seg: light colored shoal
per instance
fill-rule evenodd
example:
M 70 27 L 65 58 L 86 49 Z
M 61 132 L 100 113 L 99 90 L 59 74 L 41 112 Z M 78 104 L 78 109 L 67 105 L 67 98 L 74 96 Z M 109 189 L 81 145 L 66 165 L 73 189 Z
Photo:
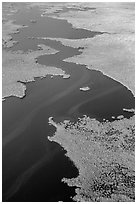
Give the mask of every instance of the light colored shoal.
M 81 87 L 80 90 L 83 91 L 87 91 L 91 89 L 87 86 L 85 87 Z
M 49 124 L 56 127 L 56 132 L 53 137 L 47 138 L 50 140 L 58 143 L 67 151 L 66 156 L 70 158 L 79 171 L 78 177 L 70 179 L 65 178 L 62 180 L 70 186 L 76 186 L 76 194 L 73 199 L 76 201 L 103 202 L 133 202 L 135 197 L 134 187 L 135 177 L 134 171 L 135 169 L 134 153 L 135 137 L 134 116 L 129 119 L 122 119 L 117 121 L 111 122 L 106 121 L 101 123 L 98 121 L 85 116 L 83 119 L 79 119 L 77 123 L 72 123 L 69 121 L 65 121 L 62 123 L 54 123 L 52 116 L 49 120 Z
M 23 53 L 22 51 L 12 52 L 8 51 L 3 51 L 2 60 L 2 84 L 3 82 L 2 89 L 2 94 L 3 98 L 10 96 L 16 96 L 21 98 L 25 95 L 26 85 L 20 82 L 27 82 L 34 81 L 35 76 L 36 77 L 44 77 L 47 75 L 60 75 L 64 77 L 68 77 L 63 70 L 60 69 L 55 67 L 51 67 L 43 65 L 36 63 L 36 58 L 42 55 L 46 54 L 54 54 L 58 52 L 58 51 L 51 48 L 47 46 L 43 45 L 39 45 L 39 47 L 41 46 L 41 50 L 35 51 L 30 51 Z
M 123 108 L 123 111 L 130 112 L 134 112 L 135 114 L 135 109 L 129 109 Z
M 70 75 L 68 74 L 66 74 L 62 77 L 65 79 L 69 79 L 70 77 Z

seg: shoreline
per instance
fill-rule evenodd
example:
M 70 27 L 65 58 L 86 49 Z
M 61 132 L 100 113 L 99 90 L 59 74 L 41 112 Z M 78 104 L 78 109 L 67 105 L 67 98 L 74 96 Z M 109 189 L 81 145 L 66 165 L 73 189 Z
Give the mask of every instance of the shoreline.
M 46 154 L 48 151 L 52 150 L 52 147 L 54 150 L 54 145 L 57 146 L 55 145 L 59 146 L 59 149 L 62 149 L 62 141 L 64 140 L 64 136 L 66 136 L 66 130 L 67 128 L 67 133 L 68 135 L 71 128 L 69 129 L 70 125 L 72 127 L 74 127 L 72 136 L 76 143 L 79 144 L 80 141 L 78 137 L 75 141 L 75 133 L 77 132 L 77 128 L 79 127 L 79 122 L 77 122 L 77 126 L 76 129 L 74 123 L 72 124 L 67 120 L 61 123 L 58 123 L 54 122 L 54 127 L 55 125 L 57 129 L 56 133 L 55 131 L 51 131 L 53 135 L 55 132 L 55 135 L 50 137 L 50 141 L 52 140 L 55 142 L 51 144 L 46 142 L 49 138 L 47 140 L 47 135 L 50 128 L 49 127 L 50 121 L 52 126 L 52 119 L 58 117 L 56 118 L 61 118 L 61 116 L 65 118 L 66 114 L 67 115 L 69 119 L 69 111 L 71 111 L 71 108 L 76 106 L 80 99 L 84 104 L 84 97 L 91 97 L 87 95 L 90 94 L 90 89 L 89 92 L 87 93 L 81 93 L 81 92 L 79 89 L 79 88 L 84 86 L 85 79 L 86 81 L 86 82 L 90 83 L 89 80 L 90 76 L 91 78 L 93 77 L 89 75 L 89 68 L 84 67 L 84 68 L 81 65 L 80 70 L 78 66 L 77 65 L 77 70 L 74 72 L 73 68 L 75 68 L 74 63 L 72 64 L 68 64 L 69 65 L 64 68 L 66 70 L 62 72 L 65 73 L 67 69 L 71 71 L 72 68 L 72 78 L 71 76 L 71 72 L 70 75 L 68 75 L 66 73 L 66 77 L 71 79 L 65 80 L 65 84 L 62 80 L 63 77 L 59 79 L 58 77 L 54 79 L 53 83 L 52 85 L 52 81 L 43 79 L 43 84 L 41 80 L 40 86 L 38 86 L 36 85 L 39 85 L 39 81 L 35 82 L 34 84 L 30 82 L 30 86 L 27 86 L 31 88 L 29 88 L 28 97 L 26 97 L 22 100 L 18 99 L 19 101 L 14 105 L 13 110 L 15 110 L 19 113 L 15 114 L 16 117 L 14 119 L 14 117 L 11 113 L 11 119 L 10 119 L 6 120 L 9 122 L 10 127 L 5 127 L 6 132 L 8 128 L 9 134 L 9 142 L 5 142 L 5 145 L 6 143 L 4 150 L 6 154 L 10 153 L 9 149 L 8 151 L 8 147 L 9 147 L 14 150 L 11 156 L 10 162 L 13 161 L 15 161 L 15 163 L 13 162 L 13 166 L 16 165 L 20 164 L 21 167 L 20 168 L 22 167 L 22 163 L 19 162 L 23 159 L 25 166 L 27 164 L 27 160 L 31 163 L 32 162 L 31 159 L 37 161 L 37 160 L 33 158 L 38 157 L 42 158 L 40 155 Z M 84 181 L 81 181 L 81 177 L 78 177 L 80 183 L 78 183 L 78 180 L 76 180 L 71 176 L 72 179 L 66 179 L 66 178 L 61 181 L 62 177 L 60 180 L 60 184 L 61 183 L 65 182 L 68 189 L 69 189 L 69 186 L 74 186 L 74 184 L 79 185 L 81 189 L 79 192 L 77 188 L 76 191 L 76 197 L 75 195 L 76 200 L 78 200 L 82 199 L 81 194 L 80 196 L 80 191 L 83 193 L 83 191 L 84 187 L 87 187 L 84 189 L 88 189 L 87 186 L 83 186 L 86 183 L 81 183 Z M 103 123 L 100 122 L 95 119 L 96 120 L 93 120 L 89 118 L 89 122 L 91 120 L 96 127 L 98 127 L 98 126 L 102 128 L 99 134 L 103 132 L 101 132 L 104 128 L 101 124 L 105 125 L 109 124 L 113 126 L 112 124 L 117 124 L 116 127 L 116 132 L 118 131 L 121 123 L 121 121 L 128 121 L 129 125 L 131 123 L 132 119 L 127 119 L 125 118 L 121 120 L 118 120 L 118 123 L 115 119 L 114 123 L 112 122 L 106 121 Z M 83 131 L 82 133 L 80 129 L 79 136 L 81 139 L 82 134 L 84 134 L 83 144 L 87 144 L 88 145 L 92 145 L 92 143 L 88 142 L 88 144 L 86 142 L 87 138 L 90 141 L 89 135 L 88 134 L 85 141 L 85 137 L 87 132 L 89 131 L 86 131 L 91 129 L 90 124 L 88 125 L 90 126 L 85 127 L 84 123 L 80 125 L 80 128 L 82 125 Z M 68 144 L 63 145 L 63 148 L 66 149 L 67 153 L 66 152 L 67 156 L 69 151 L 70 154 L 71 149 L 69 149 L 68 150 L 67 145 L 70 145 L 70 148 L 74 146 L 70 144 L 71 140 L 66 143 Z M 17 101 L 15 100 L 11 100 L 11 97 L 10 100 L 8 100 L 7 99 L 8 109 L 5 111 L 9 111 L 13 104 L 12 103 L 13 102 Z M 16 132 L 18 125 L 19 127 L 19 132 L 24 125 L 25 120 L 26 122 L 24 129 L 21 133 L 14 134 L 14 129 Z M 93 71 L 93 73 L 91 68 L 91 71 L 94 76 L 95 73 L 95 77 L 99 77 L 101 78 L 97 78 L 98 80 L 100 79 L 100 81 L 102 76 L 101 76 Z M 61 140 L 60 141 L 55 139 L 56 135 L 59 131 L 60 135 Z M 14 152 L 18 151 L 19 148 L 21 150 L 20 155 L 14 155 Z M 23 185 L 23 189 L 24 189 L 29 186 L 29 183 L 31 179 L 29 181 L 29 178 L 27 182 L 26 180 L 26 186 L 24 187 Z M 73 156 L 72 154 L 65 160 L 72 160 L 73 163 Z M 134 95 L 132 94 L 133 95 L 130 100 L 129 98 L 129 104 L 131 101 L 131 105 L 133 103 Z M 54 59 L 57 61 L 53 62 L 53 63 L 58 62 L 59 65 L 65 66 L 67 64 L 59 63 L 58 60 Z M 112 88 L 117 81 L 115 79 L 115 82 L 111 81 L 111 77 L 109 77 L 110 79 L 110 85 L 111 83 L 113 84 Z M 99 91 L 102 93 L 101 89 L 96 84 L 95 89 L 95 90 L 99 88 Z M 37 180 L 39 178 L 38 175 L 40 171 L 36 172 L 33 173 L 37 175 Z M 27 115 L 29 120 L 30 120 L 30 124 L 26 119 L 25 114 Z M 6 165 L 8 165 L 8 157 L 6 157 L 7 160 L 5 161 L 4 161 Z M 18 117 L 21 115 L 22 116 L 21 121 L 18 121 Z M 35 154 L 33 150 L 34 146 L 35 146 L 37 150 Z M 13 139 L 10 137 L 12 132 L 13 133 L 13 137 L 17 137 L 15 138 L 17 139 L 13 138 Z M 10 120 L 12 121 L 12 116 L 14 121 L 10 126 Z M 18 161 L 18 164 L 16 164 L 16 160 L 13 158 L 11 158 L 15 156 L 15 157 Z M 32 181 L 32 184 L 35 180 L 35 176 L 34 174 Z M 25 174 L 22 174 L 18 173 L 19 178 Z M 63 159 L 65 157 L 65 153 L 63 152 L 60 154 L 64 156 Z M 54 91 L 55 88 L 55 93 L 52 93 L 50 95 L 50 91 Z M 96 93 L 96 91 L 92 93 L 95 94 L 99 94 L 98 90 Z M 80 151 L 79 150 L 79 146 L 76 146 L 76 150 Z M 109 85 L 109 81 L 108 83 L 105 87 L 104 85 L 104 89 L 108 87 L 106 86 Z M 22 125 L 21 125 L 19 124 L 21 123 L 15 124 L 15 122 L 21 122 Z M 85 160 L 84 166 L 85 168 L 87 164 Z M 80 72 L 81 70 L 82 75 L 77 73 L 78 71 Z M 19 169 L 17 165 L 17 169 L 15 168 L 17 172 L 18 172 Z M 96 68 L 95 71 L 102 74 L 102 72 L 100 71 L 96 71 Z M 9 166 L 11 169 L 11 174 L 13 170 L 11 166 Z M 21 195 L 17 193 L 17 197 L 23 195 Z M 73 97 L 73 100 L 70 100 L 70 97 Z M 58 57 L 62 56 L 61 54 L 59 55 L 57 54 Z M 81 143 L 80 147 L 83 148 L 82 144 Z M 13 201 L 16 196 L 16 194 L 14 198 L 14 195 L 13 197 Z M 11 102 L 11 105 L 10 107 L 9 101 Z M 20 106 L 23 109 L 21 110 L 20 111 Z M 87 192 L 84 191 L 85 195 L 86 195 Z M 32 50 L 32 54 L 36 52 L 35 51 L 33 52 Z M 73 82 L 74 79 L 74 84 L 70 84 Z M 53 118 L 50 118 L 48 117 L 53 116 Z M 123 87 L 127 89 L 127 87 L 125 86 Z M 54 105 L 52 106 L 48 105 L 50 104 Z M 124 108 L 127 108 L 125 104 Z M 24 160 L 26 157 L 27 159 L 26 161 Z M 26 168 L 27 169 L 28 171 L 28 167 L 27 165 Z M 82 173 L 80 169 L 80 175 Z M 38 190 L 38 192 L 40 196 L 40 192 Z M 82 51 L 83 50 L 81 53 L 84 51 L 82 47 Z M 48 123 L 48 119 L 49 118 L 49 125 Z M 15 185 L 15 187 L 16 187 L 18 188 L 19 187 Z M 72 116 L 73 114 L 73 109 L 72 111 Z M 62 130 L 63 132 L 65 134 L 62 134 Z M 103 137 L 104 140 L 106 137 L 104 138 L 104 134 Z M 86 179 L 88 178 L 84 177 L 86 181 Z M 17 183 L 14 183 L 13 181 L 13 185 Z M 85 70 L 82 71 L 82 69 L 85 69 Z M 78 76 L 73 76 L 73 75 L 77 75 Z M 38 76 L 39 80 L 41 79 Z M 92 91 L 94 91 L 94 86 L 93 89 Z M 125 125 L 124 128 L 122 128 L 124 131 Z M 78 56 L 79 57 L 80 57 L 79 53 Z M 61 61 L 65 61 L 64 59 Z M 48 78 L 49 80 L 49 76 L 48 74 Z M 120 81 L 120 85 L 122 85 L 121 83 Z M 35 84 L 36 86 L 32 86 Z M 70 135 L 70 139 L 72 139 L 71 137 Z M 24 143 L 22 142 L 20 141 L 24 141 Z M 24 146 L 23 148 L 23 144 L 25 144 Z M 101 145 L 101 149 L 102 151 L 102 147 Z M 69 165 L 67 168 L 69 169 Z M 50 59 L 49 62 L 47 63 L 50 63 Z M 13 111 L 10 112 L 14 113 Z M 112 135 L 109 136 L 113 136 L 113 133 Z M 95 39 L 93 38 L 92 38 L 93 40 Z M 67 50 L 66 54 L 68 52 Z M 106 75 L 107 74 L 103 75 L 106 76 Z M 49 87 L 49 88 L 47 87 L 48 85 Z M 63 104 L 63 105 L 61 104 L 62 102 Z M 89 132 L 91 134 L 90 130 Z M 99 139 L 98 136 L 97 139 Z M 100 155 L 103 156 L 103 154 Z M 29 155 L 32 155 L 32 158 L 31 156 Z M 50 169 L 49 169 L 50 171 L 52 170 Z M 73 172 L 74 171 L 70 172 L 73 173 Z M 9 187 L 8 191 L 10 189 Z M 37 189 L 40 190 L 40 189 L 41 188 Z M 36 22 L 35 25 L 37 24 Z M 60 52 L 59 50 L 58 53 Z M 42 62 L 42 57 L 41 60 Z M 35 81 L 35 76 L 34 79 Z M 86 95 L 83 94 L 88 94 Z M 29 116 L 31 115 L 32 117 Z M 62 118 L 61 121 L 63 120 Z M 9 124 L 4 124 L 7 125 Z M 18 144 L 19 141 L 19 146 Z M 75 159 L 77 158 L 76 156 Z M 64 164 L 63 162 L 62 165 Z M 89 172 L 91 171 L 86 171 Z M 45 182 L 46 184 L 46 179 Z M 35 189 L 35 186 L 34 189 L 32 191 Z M 18 197 L 21 198 L 23 197 Z M 51 84 L 51 88 L 50 86 Z M 74 92 L 74 96 L 73 94 Z M 76 96 L 75 94 L 76 92 Z M 74 99 L 74 103 L 73 101 Z M 67 126 L 68 124 L 68 128 Z M 84 125 L 84 129 L 83 127 Z M 59 130 L 58 128 L 59 126 Z M 65 126 L 65 130 L 64 128 Z M 15 149 L 14 147 L 15 145 Z M 78 198 L 77 196 L 78 194 Z
M 77 187 L 75 191 L 77 193 L 73 198 L 74 201 L 81 202 L 81 201 L 86 202 L 134 202 L 134 172 L 135 168 L 134 163 L 134 135 L 129 134 L 133 127 L 134 131 L 134 116 L 129 119 L 122 118 L 116 121 L 112 122 L 105 121 L 101 123 L 94 119 L 84 116 L 83 118 L 79 118 L 77 123 L 72 123 L 68 120 L 63 122 L 57 123 L 53 121 L 53 117 L 49 117 L 49 124 L 54 126 L 56 129 L 55 135 L 48 137 L 49 141 L 59 143 L 66 151 L 66 156 L 72 161 L 79 171 L 79 175 L 75 178 L 68 179 L 63 177 L 62 182 L 67 183 L 67 185 L 71 187 L 73 186 Z M 127 137 L 130 138 L 130 142 L 127 144 L 127 139 L 125 135 L 124 135 L 127 131 Z M 129 188 L 126 183 L 125 178 L 127 178 L 129 183 Z M 114 179 L 113 177 L 113 171 L 117 173 Z M 117 181 L 117 185 L 113 186 L 112 183 L 115 183 L 115 179 Z M 124 192 L 122 187 L 120 186 L 124 184 Z M 110 188 L 115 188 L 111 192 Z M 116 136 L 115 131 L 119 133 Z M 127 169 L 125 174 L 124 169 Z M 121 178 L 119 181 L 119 177 Z

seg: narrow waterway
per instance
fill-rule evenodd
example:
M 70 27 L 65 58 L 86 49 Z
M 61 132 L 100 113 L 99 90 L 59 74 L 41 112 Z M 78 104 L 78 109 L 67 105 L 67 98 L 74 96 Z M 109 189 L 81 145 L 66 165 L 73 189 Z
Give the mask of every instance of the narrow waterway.
M 74 29 L 67 21 L 54 19 L 47 17 L 41 17 L 39 8 L 34 8 L 30 10 L 23 9 L 13 16 L 17 24 L 24 24 L 30 27 L 24 28 L 17 34 L 13 34 L 13 40 L 20 42 L 9 50 L 16 50 L 20 49 L 26 51 L 29 49 L 37 50 L 37 44 L 44 44 L 60 51 L 57 54 L 40 56 L 37 60 L 41 64 L 53 66 L 63 69 L 66 73 L 71 75 L 69 79 L 64 79 L 60 76 L 51 78 L 49 75 L 44 79 L 36 78 L 36 82 L 27 83 L 26 97 L 19 99 L 15 97 L 9 97 L 3 104 L 3 192 L 3 201 L 44 201 L 71 201 L 70 197 L 75 194 L 74 189 L 69 187 L 61 182 L 62 177 L 73 177 L 77 176 L 78 171 L 70 161 L 64 156 L 65 152 L 60 146 L 47 140 L 47 136 L 53 135 L 55 131 L 54 127 L 48 125 L 48 117 L 53 116 L 57 122 L 68 118 L 75 121 L 80 116 L 86 114 L 101 121 L 105 118 L 111 121 L 113 116 L 123 115 L 128 118 L 134 113 L 123 112 L 123 108 L 134 108 L 134 97 L 124 86 L 99 72 L 94 70 L 89 70 L 83 65 L 77 65 L 73 63 L 64 62 L 63 59 L 80 54 L 80 51 L 71 47 L 64 46 L 59 42 L 48 40 L 28 39 L 28 37 L 59 37 L 73 39 L 79 39 L 85 37 L 93 37 L 100 33 L 87 31 L 83 29 Z M 90 90 L 84 93 L 78 89 L 83 86 L 89 86 Z M 29 19 L 35 19 L 37 23 L 31 23 Z

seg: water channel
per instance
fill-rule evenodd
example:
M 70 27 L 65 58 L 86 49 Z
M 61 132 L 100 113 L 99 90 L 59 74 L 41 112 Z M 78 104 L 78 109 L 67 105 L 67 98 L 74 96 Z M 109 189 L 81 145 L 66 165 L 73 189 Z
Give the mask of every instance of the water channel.
M 72 201 L 70 197 L 75 195 L 75 189 L 61 182 L 62 177 L 72 178 L 77 176 L 78 172 L 76 168 L 68 158 L 64 156 L 65 152 L 59 145 L 48 141 L 47 136 L 51 136 L 55 133 L 55 128 L 48 125 L 48 117 L 53 116 L 56 121 L 62 121 L 66 118 L 77 122 L 77 118 L 86 114 L 102 122 L 103 118 L 113 121 L 112 116 L 123 115 L 129 119 L 134 113 L 124 112 L 122 108 L 134 108 L 134 98 L 132 94 L 128 89 L 118 82 L 104 75 L 100 72 L 95 70 L 88 70 L 85 65 L 78 65 L 74 63 L 63 62 L 63 59 L 82 53 L 77 49 L 63 45 L 59 42 L 50 40 L 32 39 L 27 37 L 50 37 L 74 39 L 88 38 L 103 34 L 95 31 L 91 32 L 83 29 L 74 29 L 67 21 L 55 19 L 48 17 L 41 17 L 41 12 L 38 7 L 28 10 L 23 7 L 19 12 L 13 15 L 13 19 L 15 19 L 17 24 L 21 24 L 28 25 L 28 27 L 21 29 L 18 34 L 13 34 L 13 40 L 20 42 L 9 49 L 12 50 L 20 50 L 27 51 L 28 49 L 37 50 L 37 44 L 44 44 L 60 51 L 56 54 L 52 55 L 45 55 L 38 57 L 38 63 L 49 66 L 54 66 L 60 68 L 70 75 L 70 79 L 64 79 L 58 76 L 52 78 L 48 75 L 45 79 L 35 78 L 36 82 L 26 83 L 27 88 L 26 95 L 23 99 L 12 97 L 7 98 L 2 107 L 3 115 L 3 201 L 16 201 L 20 202 L 53 201 Z M 91 90 L 83 92 L 78 89 L 83 86 L 89 86 Z M 29 19 L 35 19 L 37 23 L 31 23 Z

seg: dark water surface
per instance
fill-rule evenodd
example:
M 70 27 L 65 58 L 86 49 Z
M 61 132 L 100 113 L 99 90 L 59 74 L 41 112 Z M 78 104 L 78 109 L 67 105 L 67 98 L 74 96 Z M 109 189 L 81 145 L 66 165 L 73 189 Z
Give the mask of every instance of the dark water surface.
M 21 49 L 25 51 L 29 49 L 36 50 L 38 44 L 45 44 L 60 51 L 57 54 L 40 56 L 37 60 L 41 64 L 58 67 L 66 71 L 70 75 L 70 79 L 64 79 L 59 76 L 51 78 L 49 75 L 44 79 L 36 78 L 36 82 L 27 83 L 26 97 L 22 99 L 11 97 L 7 98 L 3 105 L 3 201 L 33 201 L 71 201 L 70 197 L 75 194 L 74 189 L 59 181 L 64 177 L 72 178 L 77 176 L 78 172 L 72 163 L 64 155 L 65 152 L 58 144 L 47 141 L 47 136 L 54 134 L 56 128 L 48 125 L 48 117 L 53 116 L 56 121 L 61 121 L 67 118 L 74 121 L 80 116 L 86 114 L 101 121 L 105 118 L 111 121 L 113 116 L 123 115 L 128 118 L 134 113 L 123 112 L 123 108 L 134 108 L 134 97 L 124 86 L 99 72 L 94 70 L 89 70 L 83 65 L 77 65 L 73 63 L 62 62 L 62 60 L 68 57 L 80 54 L 80 50 L 65 46 L 59 42 L 48 40 L 27 39 L 29 37 L 59 37 L 73 39 L 87 37 L 92 37 L 97 34 L 102 34 L 81 29 L 73 29 L 71 25 L 66 21 L 54 19 L 47 17 L 40 17 L 41 12 L 37 9 L 25 10 L 24 8 L 12 17 L 16 20 L 18 24 L 25 24 L 30 26 L 27 28 L 21 29 L 20 33 L 13 35 L 13 39 L 20 42 L 10 50 L 16 50 Z M 83 92 L 78 89 L 83 86 L 89 86 L 91 91 Z M 37 23 L 32 23 L 28 20 L 36 18 Z
M 28 26 L 30 26 L 22 29 L 21 28 L 21 32 L 18 36 L 18 34 L 14 34 L 13 36 L 13 40 L 15 38 L 16 40 L 20 42 L 20 44 L 14 45 L 16 46 L 12 49 L 22 49 L 23 46 L 23 50 L 30 49 L 30 39 L 27 38 L 30 37 L 46 37 L 59 38 L 78 39 L 90 37 L 88 38 L 93 37 L 96 35 L 102 34 L 104 32 L 99 32 L 93 31 L 93 32 L 83 29 L 74 29 L 70 23 L 69 23 L 65 20 L 59 20 L 54 18 L 48 17 L 41 17 L 41 13 L 38 9 L 34 7 L 34 8 L 29 10 L 23 9 L 21 11 L 14 15 L 15 21 L 16 19 L 16 24 L 23 24 Z M 31 49 L 36 49 L 36 44 L 34 39 L 32 44 L 31 42 Z M 36 20 L 36 23 L 31 23 L 31 20 Z

